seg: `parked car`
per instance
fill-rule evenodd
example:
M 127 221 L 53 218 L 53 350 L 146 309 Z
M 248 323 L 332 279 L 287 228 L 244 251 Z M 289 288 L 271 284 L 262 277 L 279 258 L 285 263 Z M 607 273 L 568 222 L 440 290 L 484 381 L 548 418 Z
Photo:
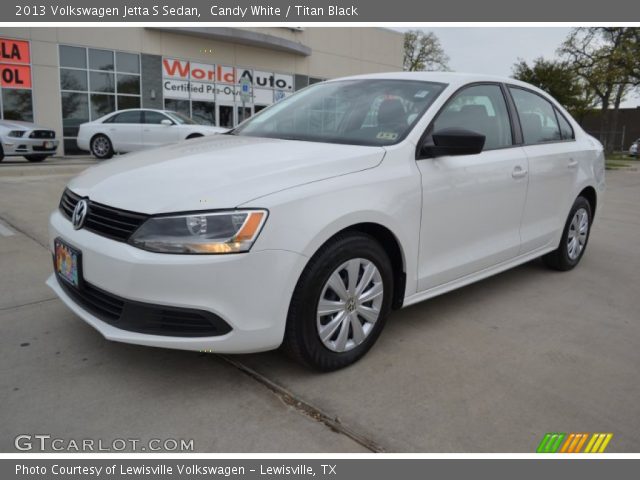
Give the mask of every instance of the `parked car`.
M 7 120 L 0 120 L 0 161 L 9 156 L 22 156 L 31 162 L 40 162 L 55 154 L 57 150 L 58 144 L 54 130 L 34 124 L 30 122 Z
M 638 157 L 639 153 L 640 139 L 638 139 L 630 146 L 629 151 L 629 155 L 633 157 Z
M 130 109 L 113 112 L 93 121 L 81 124 L 76 142 L 81 150 L 88 150 L 99 159 L 107 159 L 112 157 L 114 153 L 124 153 L 145 149 L 179 141 L 227 131 L 227 129 L 206 125 L 201 125 L 190 118 L 178 112 L 166 110 L 142 109 Z
M 268 350 L 282 346 L 295 358 L 322 371 L 345 367 L 362 357 L 376 341 L 390 312 L 472 283 L 539 257 L 554 270 L 572 270 L 584 255 L 593 219 L 604 191 L 604 158 L 602 144 L 587 134 L 559 103 L 539 89 L 515 79 L 450 73 L 410 72 L 349 77 L 315 84 L 271 106 L 228 133 L 138 153 L 88 170 L 70 182 L 50 220 L 50 246 L 55 256 L 55 273 L 46 281 L 67 306 L 111 341 L 230 354 Z

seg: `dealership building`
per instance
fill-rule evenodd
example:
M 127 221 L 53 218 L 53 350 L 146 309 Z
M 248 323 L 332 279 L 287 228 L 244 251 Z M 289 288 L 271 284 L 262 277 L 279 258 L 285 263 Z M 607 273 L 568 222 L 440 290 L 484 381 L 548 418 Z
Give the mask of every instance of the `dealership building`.
M 0 73 L 1 84 L 0 111 L 3 119 L 32 121 L 55 130 L 62 141 L 58 154 L 78 154 L 76 139 L 79 125 L 116 110 L 139 107 L 177 110 L 201 123 L 231 127 L 267 106 L 309 85 L 326 79 L 355 74 L 402 70 L 403 38 L 401 33 L 383 28 L 214 28 L 202 27 L 166 28 L 87 28 L 83 27 L 31 28 L 0 27 Z

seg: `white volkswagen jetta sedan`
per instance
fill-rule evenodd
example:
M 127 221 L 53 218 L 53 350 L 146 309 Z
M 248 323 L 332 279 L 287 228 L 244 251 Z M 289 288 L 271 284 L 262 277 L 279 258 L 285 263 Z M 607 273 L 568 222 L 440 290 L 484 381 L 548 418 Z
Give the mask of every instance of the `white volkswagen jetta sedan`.
M 180 141 L 228 131 L 223 128 L 200 124 L 178 112 L 166 110 L 142 109 L 130 109 L 113 112 L 93 121 L 80 124 L 77 140 L 78 149 L 90 151 L 97 159 L 107 159 L 112 157 L 114 153 L 124 153 L 146 149 Z
M 592 223 L 604 189 L 604 158 L 601 144 L 588 135 L 555 100 L 536 88 L 513 79 L 448 73 L 393 73 L 345 78 L 313 85 L 268 108 L 229 133 L 147 151 L 91 168 L 70 182 L 50 220 L 50 243 L 56 269 L 47 282 L 68 307 L 110 340 L 161 347 L 229 353 L 255 352 L 283 347 L 298 360 L 324 371 L 354 363 L 374 345 L 389 313 L 540 257 L 553 269 L 571 270 L 585 253 Z

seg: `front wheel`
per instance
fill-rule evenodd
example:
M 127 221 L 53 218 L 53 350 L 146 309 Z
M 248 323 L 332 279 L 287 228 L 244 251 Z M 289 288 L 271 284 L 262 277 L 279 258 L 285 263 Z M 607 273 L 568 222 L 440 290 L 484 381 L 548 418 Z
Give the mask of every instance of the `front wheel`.
M 580 196 L 576 200 L 573 205 L 568 216 L 559 246 L 555 251 L 551 252 L 543 257 L 545 264 L 551 268 L 561 271 L 567 271 L 572 269 L 577 265 L 584 254 L 588 242 L 592 220 L 592 213 L 590 204 L 585 197 Z
M 111 142 L 107 136 L 102 134 L 98 134 L 92 138 L 90 146 L 91 152 L 96 158 L 101 159 L 110 159 L 113 155 L 113 148 Z
M 329 371 L 345 367 L 359 360 L 373 345 L 379 336 L 391 307 L 393 284 L 393 271 L 388 255 L 374 238 L 362 233 L 349 233 L 338 236 L 323 246 L 312 258 L 299 279 L 290 306 L 283 346 L 284 350 L 297 361 L 320 370 Z
M 30 162 L 41 162 L 45 160 L 48 156 L 46 155 L 25 155 L 25 158 Z

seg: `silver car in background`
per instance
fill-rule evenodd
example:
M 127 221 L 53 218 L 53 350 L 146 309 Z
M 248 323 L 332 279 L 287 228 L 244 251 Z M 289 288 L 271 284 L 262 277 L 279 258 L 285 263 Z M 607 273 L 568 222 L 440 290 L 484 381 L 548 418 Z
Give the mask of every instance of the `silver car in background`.
M 6 120 L 0 120 L 0 161 L 9 156 L 22 156 L 31 162 L 40 162 L 55 154 L 59 143 L 56 138 L 55 131 L 49 128 L 40 126 L 29 122 Z

